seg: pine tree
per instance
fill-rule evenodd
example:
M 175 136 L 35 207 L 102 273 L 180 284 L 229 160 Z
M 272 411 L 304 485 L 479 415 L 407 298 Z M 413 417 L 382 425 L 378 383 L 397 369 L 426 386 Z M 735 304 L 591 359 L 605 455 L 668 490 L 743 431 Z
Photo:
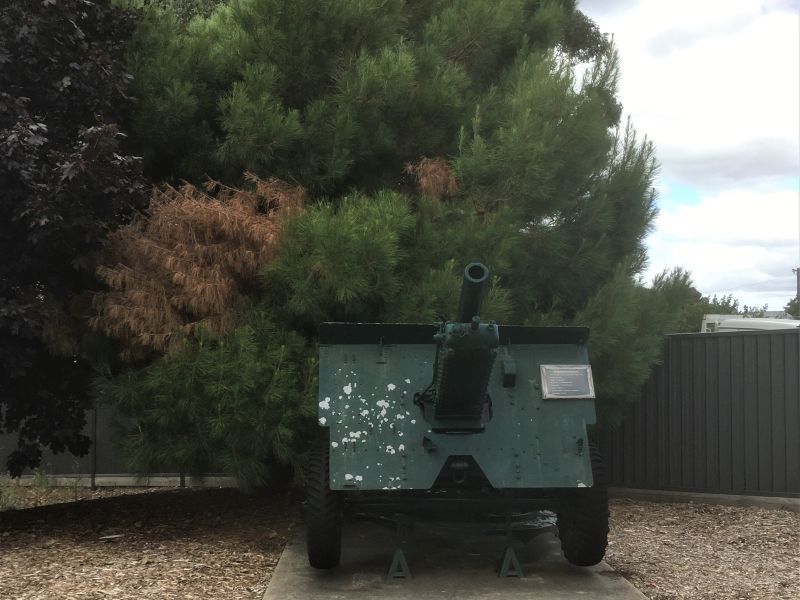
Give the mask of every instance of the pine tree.
M 721 296 L 713 295 L 705 296 L 695 288 L 692 280 L 691 273 L 680 267 L 676 267 L 669 271 L 665 270 L 654 278 L 652 285 L 654 299 L 661 316 L 657 321 L 661 324 L 662 330 L 668 333 L 691 333 L 700 331 L 704 315 L 709 314 L 717 314 L 744 315 L 750 317 L 763 317 L 769 305 L 764 305 L 760 307 L 743 305 L 731 294 Z
M 796 318 L 800 319 L 800 297 L 796 296 L 790 299 L 785 306 L 784 309 L 787 313 L 792 315 Z
M 308 353 L 293 353 L 294 364 L 264 358 L 267 371 L 275 374 L 311 360 L 317 325 L 324 320 L 431 322 L 454 315 L 463 264 L 478 259 L 489 265 L 494 276 L 483 316 L 509 323 L 590 325 L 590 346 L 604 422 L 614 422 L 638 393 L 661 349 L 659 335 L 670 319 L 660 297 L 638 280 L 647 260 L 643 243 L 655 216 L 653 182 L 657 169 L 653 146 L 624 121 L 616 96 L 620 65 L 611 43 L 570 1 L 510 0 L 389 0 L 380 4 L 365 0 L 227 0 L 207 16 L 184 21 L 165 11 L 147 13 L 129 56 L 139 99 L 136 140 L 152 176 L 201 182 L 207 175 L 235 186 L 244 170 L 307 188 L 305 210 L 286 222 L 273 255 L 264 264 L 248 316 L 238 330 L 193 341 L 144 368 L 106 381 L 136 414 L 147 415 L 136 455 L 144 466 L 176 456 L 187 469 L 209 468 L 212 448 L 242 461 L 234 406 L 257 417 L 258 394 L 229 395 L 240 385 L 239 370 L 290 340 L 303 339 Z M 289 433 L 306 429 L 288 390 L 272 407 Z M 172 428 L 184 436 L 210 440 L 208 447 L 170 445 L 165 455 L 155 446 Z M 269 419 L 257 438 L 245 438 L 268 461 L 282 454 L 263 440 L 276 433 Z M 307 378 L 289 379 L 286 389 L 295 384 L 294 397 L 305 397 Z M 199 377 L 189 390 L 172 383 L 183 372 Z M 250 331 L 252 345 L 241 345 L 242 331 Z M 247 384 L 259 390 L 258 378 L 246 375 Z M 586 63 L 583 77 L 575 76 L 577 63 Z M 219 350 L 239 343 L 240 354 Z M 181 399 L 199 393 L 198 405 Z M 251 324 L 269 320 L 269 331 Z

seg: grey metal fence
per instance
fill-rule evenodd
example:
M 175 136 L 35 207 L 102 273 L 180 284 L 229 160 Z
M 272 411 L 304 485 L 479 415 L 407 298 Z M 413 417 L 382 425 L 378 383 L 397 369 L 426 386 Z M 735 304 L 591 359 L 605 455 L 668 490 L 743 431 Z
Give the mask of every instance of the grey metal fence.
M 91 486 L 108 486 L 145 484 L 159 486 L 210 485 L 235 485 L 234 480 L 221 474 L 211 473 L 204 475 L 201 480 L 194 480 L 175 469 L 165 468 L 144 478 L 131 473 L 120 444 L 124 429 L 120 425 L 114 407 L 102 406 L 94 410 L 87 411 L 86 424 L 82 432 L 93 441 L 89 453 L 81 458 L 67 453 L 54 454 L 44 449 L 40 469 L 53 484 L 71 484 L 77 479 L 80 485 Z M 0 435 L 0 461 L 4 461 L 8 453 L 16 447 L 17 441 L 16 433 L 9 435 Z M 23 474 L 23 480 L 29 479 L 32 473 L 27 472 Z
M 800 496 L 800 330 L 781 330 L 777 331 L 667 335 L 664 363 L 655 369 L 642 395 L 621 427 L 605 435 L 602 441 L 609 465 L 612 484 L 619 487 L 795 497 Z
M 603 435 L 602 444 L 608 460 L 612 484 L 618 487 L 757 495 L 800 496 L 800 330 L 787 331 L 673 335 L 667 336 L 664 362 L 655 369 L 641 396 L 621 428 Z M 89 412 L 85 433 L 95 441 L 91 453 L 83 458 L 45 453 L 42 464 L 46 472 L 53 475 L 81 475 L 85 477 L 129 474 L 118 444 L 119 431 L 114 425 L 112 407 L 101 407 L 96 414 Z M 16 444 L 16 436 L 0 436 L 0 458 Z
M 77 457 L 67 453 L 54 454 L 44 450 L 41 467 L 46 474 L 68 476 L 72 475 L 127 474 L 128 469 L 118 443 L 120 431 L 115 425 L 114 411 L 112 407 L 100 407 L 99 409 L 88 411 L 86 417 L 87 422 L 82 432 L 94 441 L 88 455 L 81 457 Z M 8 453 L 17 446 L 17 434 L 0 435 L 0 460 L 4 461 Z

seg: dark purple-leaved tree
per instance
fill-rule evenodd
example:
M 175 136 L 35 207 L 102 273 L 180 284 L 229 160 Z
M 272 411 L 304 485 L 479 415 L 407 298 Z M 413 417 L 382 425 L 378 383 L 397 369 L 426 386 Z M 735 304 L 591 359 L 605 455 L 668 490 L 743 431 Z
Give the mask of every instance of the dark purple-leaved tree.
M 80 318 L 88 311 L 88 291 L 95 287 L 93 256 L 109 230 L 125 222 L 133 210 L 143 205 L 146 195 L 138 158 L 124 154 L 121 125 L 133 99 L 127 93 L 131 77 L 124 71 L 124 50 L 135 25 L 134 16 L 103 1 L 73 0 L 5 0 L 0 10 L 0 432 L 19 432 L 19 444 L 7 457 L 7 467 L 13 476 L 39 463 L 42 447 L 81 454 L 88 450 L 89 439 L 80 434 L 89 400 L 88 385 L 90 372 L 87 362 L 93 343 Z

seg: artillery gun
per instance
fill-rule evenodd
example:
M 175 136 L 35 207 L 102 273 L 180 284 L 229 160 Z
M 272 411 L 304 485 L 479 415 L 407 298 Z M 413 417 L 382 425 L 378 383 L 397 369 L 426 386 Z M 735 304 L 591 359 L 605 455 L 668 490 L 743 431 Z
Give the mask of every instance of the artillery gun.
M 307 476 L 307 550 L 311 567 L 332 568 L 340 563 L 342 528 L 346 509 L 362 514 L 417 515 L 456 514 L 465 521 L 481 514 L 522 514 L 536 509 L 555 512 L 562 550 L 569 563 L 586 567 L 602 561 L 607 543 L 608 511 L 605 473 L 600 454 L 588 440 L 586 426 L 595 422 L 594 387 L 586 344 L 589 330 L 578 327 L 523 327 L 481 322 L 480 307 L 489 278 L 489 269 L 479 262 L 466 265 L 456 320 L 438 324 L 323 323 L 320 328 L 319 424 L 327 429 L 326 440 L 312 451 Z

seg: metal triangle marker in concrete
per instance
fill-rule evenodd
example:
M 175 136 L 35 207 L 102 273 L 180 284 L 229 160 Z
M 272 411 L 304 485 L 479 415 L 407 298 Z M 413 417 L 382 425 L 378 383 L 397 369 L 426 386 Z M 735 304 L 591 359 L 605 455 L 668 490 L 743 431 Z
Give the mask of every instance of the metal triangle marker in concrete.
M 403 552 L 401 548 L 397 548 L 394 553 L 390 568 L 386 579 L 410 579 L 412 576 L 407 563 Z
M 515 551 L 512 545 L 508 545 L 506 548 L 498 577 L 524 577 L 523 572 Z

